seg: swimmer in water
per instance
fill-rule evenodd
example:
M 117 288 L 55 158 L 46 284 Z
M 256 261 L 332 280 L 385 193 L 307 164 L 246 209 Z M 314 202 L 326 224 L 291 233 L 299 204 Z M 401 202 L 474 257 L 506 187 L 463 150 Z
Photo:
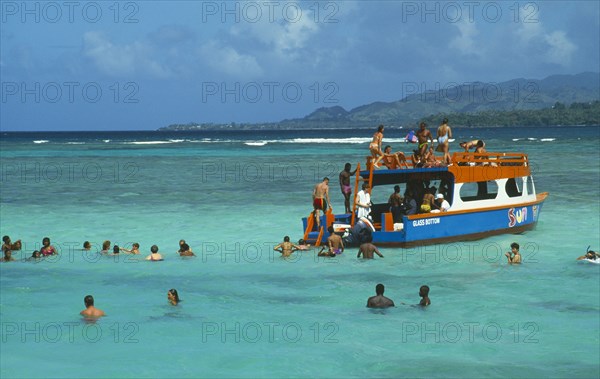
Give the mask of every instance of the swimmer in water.
M 170 289 L 167 295 L 169 303 L 174 306 L 177 306 L 180 301 L 177 290 L 175 289 Z
M 590 248 L 588 247 L 586 254 L 577 258 L 576 260 L 587 260 L 596 261 L 594 260 L 600 259 L 600 254 L 594 251 L 588 249 Z
M 133 254 L 135 255 L 140 254 L 139 249 L 140 246 L 139 243 L 133 243 L 132 245 L 132 249 L 130 250 L 124 248 L 120 248 L 120 250 L 126 253 Z
M 390 299 L 384 296 L 384 289 L 385 289 L 383 284 L 376 284 L 376 296 L 373 296 L 368 299 L 367 306 L 369 308 L 382 308 L 395 307 L 394 302 Z
M 87 295 L 84 299 L 84 303 L 86 307 L 86 309 L 80 312 L 81 315 L 87 318 L 98 318 L 104 316 L 105 316 L 105 312 L 100 309 L 94 307 L 94 299 L 92 295 Z
M 48 237 L 44 237 L 42 242 L 43 246 L 40 251 L 41 255 L 44 256 L 54 255 L 58 254 L 56 250 L 50 243 L 50 239 Z
M 510 245 L 511 249 L 511 252 L 504 253 L 507 258 L 509 264 L 521 264 L 521 256 L 519 252 L 519 244 L 515 242 L 514 242 Z
M 429 288 L 427 285 L 423 285 L 422 287 L 421 285 L 419 292 L 419 296 L 422 298 L 419 304 L 421 306 L 428 306 L 432 303 L 431 302 L 428 296 L 429 292 Z
M 162 255 L 158 253 L 159 249 L 157 245 L 153 245 L 152 247 L 151 245 L 151 254 L 145 258 L 147 259 L 145 260 L 154 261 L 162 261 L 163 259 Z

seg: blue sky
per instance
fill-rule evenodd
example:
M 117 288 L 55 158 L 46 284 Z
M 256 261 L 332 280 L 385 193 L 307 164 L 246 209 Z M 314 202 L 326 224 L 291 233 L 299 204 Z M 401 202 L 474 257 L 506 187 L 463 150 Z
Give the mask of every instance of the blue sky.
M 517 78 L 540 79 L 555 74 L 571 74 L 600 70 L 600 12 L 599 1 L 465 2 L 381 1 L 120 1 L 27 2 L 1 0 L 0 68 L 2 88 L 0 131 L 59 130 L 125 130 L 154 129 L 174 123 L 201 122 L 268 122 L 305 116 L 320 107 L 338 105 L 348 109 L 377 101 L 396 101 L 420 88 L 426 90 L 476 81 L 495 83 Z

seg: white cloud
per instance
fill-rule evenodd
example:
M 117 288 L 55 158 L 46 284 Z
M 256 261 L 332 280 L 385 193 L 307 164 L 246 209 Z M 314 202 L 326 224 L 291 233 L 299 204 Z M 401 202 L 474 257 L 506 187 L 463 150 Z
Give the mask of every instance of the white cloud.
M 577 46 L 568 40 L 564 31 L 556 31 L 543 37 L 549 46 L 549 49 L 546 54 L 546 57 L 549 62 L 559 64 L 566 66 L 570 64 L 573 53 L 577 50 Z
M 479 33 L 474 23 L 471 23 L 466 20 L 456 23 L 456 26 L 459 30 L 460 35 L 454 38 L 450 43 L 450 47 L 454 48 L 467 55 L 482 55 L 482 50 L 476 47 L 474 39 Z
M 205 62 L 213 69 L 220 72 L 237 77 L 250 78 L 259 76 L 263 74 L 263 70 L 258 63 L 255 57 L 248 55 L 241 54 L 231 47 L 223 46 L 219 46 L 213 41 L 202 46 L 201 53 Z
M 113 43 L 101 33 L 97 32 L 86 32 L 83 37 L 83 53 L 85 57 L 91 60 L 98 70 L 108 75 L 115 76 L 126 76 L 141 73 L 145 73 L 154 77 L 163 78 L 171 76 L 171 71 L 163 64 L 157 60 L 152 58 L 152 47 L 146 42 L 135 41 L 129 44 L 118 45 Z

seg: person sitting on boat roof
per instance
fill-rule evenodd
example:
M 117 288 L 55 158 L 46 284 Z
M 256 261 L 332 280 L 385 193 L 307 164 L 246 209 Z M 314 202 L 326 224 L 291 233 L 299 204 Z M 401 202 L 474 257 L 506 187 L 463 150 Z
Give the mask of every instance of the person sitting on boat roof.
M 398 169 L 403 167 L 408 168 L 408 164 L 407 163 L 406 158 L 403 152 L 392 153 L 392 149 L 390 145 L 387 145 L 384 150 L 384 156 L 382 161 L 385 166 L 389 169 Z
M 379 257 L 384 258 L 384 257 L 376 246 L 372 244 L 372 237 L 369 237 L 366 242 L 360 245 L 359 250 L 357 256 L 357 258 L 361 258 L 361 254 L 362 255 L 364 259 L 373 259 L 374 257 L 374 253 L 378 255 Z
M 520 248 L 519 244 L 515 242 L 514 242 L 510 244 L 511 250 L 511 252 L 504 253 L 507 258 L 509 264 L 521 264 L 521 256 L 519 252 L 519 248 Z
M 424 160 L 425 154 L 429 146 L 429 141 L 431 141 L 431 147 L 434 147 L 434 138 L 430 131 L 427 129 L 427 125 L 425 122 L 421 122 L 419 127 L 420 127 L 416 134 L 418 141 L 418 147 L 422 162 Z
M 425 157 L 424 158 L 424 162 L 422 167 L 426 168 L 439 167 L 445 167 L 446 165 L 436 159 L 434 151 L 432 147 L 430 147 L 426 153 Z
M 417 168 L 422 167 L 423 163 L 420 155 L 418 150 L 414 149 L 416 150 L 413 150 L 413 154 L 411 156 L 411 160 L 413 167 L 413 168 Z
M 379 167 L 379 163 L 384 156 L 381 148 L 383 135 L 384 127 L 383 125 L 379 125 L 377 132 L 373 135 L 373 139 L 369 146 L 370 151 L 372 156 L 372 163 L 375 167 Z
M 382 308 L 395 307 L 394 302 L 390 299 L 384 296 L 384 289 L 385 291 L 384 285 L 380 283 L 376 285 L 376 296 L 373 296 L 368 299 L 367 306 L 369 308 Z
M 431 213 L 447 212 L 450 208 L 450 204 L 444 199 L 444 195 L 442 193 L 438 193 L 436 196 L 435 201 L 433 204 L 434 208 L 437 208 L 431 210 Z

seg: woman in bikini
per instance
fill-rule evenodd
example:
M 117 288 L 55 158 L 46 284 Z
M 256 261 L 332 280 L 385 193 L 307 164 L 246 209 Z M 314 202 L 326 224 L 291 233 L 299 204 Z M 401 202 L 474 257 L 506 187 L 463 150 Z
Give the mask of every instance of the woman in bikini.
M 381 147 L 383 135 L 384 127 L 383 125 L 379 125 L 377 132 L 373 135 L 373 139 L 369 146 L 370 151 L 373 159 L 373 164 L 375 167 L 379 167 L 379 163 L 384 156 Z
M 50 240 L 48 237 L 44 237 L 42 242 L 43 246 L 40 251 L 41 255 L 44 256 L 54 255 L 58 253 L 57 252 L 55 248 L 50 244 Z

